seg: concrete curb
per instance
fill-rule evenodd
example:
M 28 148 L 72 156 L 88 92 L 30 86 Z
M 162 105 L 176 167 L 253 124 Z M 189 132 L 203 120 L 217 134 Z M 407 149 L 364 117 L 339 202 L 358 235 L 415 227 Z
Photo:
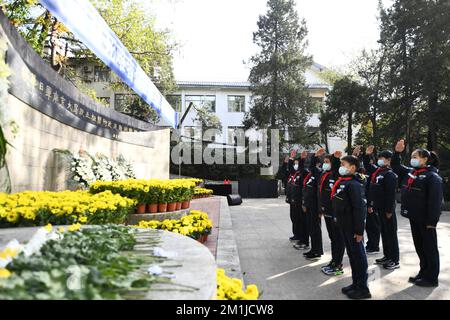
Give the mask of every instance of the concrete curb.
M 216 261 L 218 267 L 224 269 L 227 275 L 236 278 L 243 280 L 243 274 L 242 274 L 238 250 L 233 230 L 231 216 L 226 197 L 221 197 L 220 210 L 220 214 L 219 231 L 217 248 Z

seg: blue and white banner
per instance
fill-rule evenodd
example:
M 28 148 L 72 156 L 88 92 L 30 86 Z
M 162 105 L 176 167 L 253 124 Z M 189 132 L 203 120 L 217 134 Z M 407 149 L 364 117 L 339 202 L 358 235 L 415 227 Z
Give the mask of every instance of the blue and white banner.
M 148 76 L 143 70 L 111 29 L 92 4 L 87 0 L 40 0 L 41 4 L 45 7 L 59 20 L 100 59 L 124 81 L 128 86 L 161 115 L 165 123 L 175 128 L 178 121 L 178 115 L 159 91 Z

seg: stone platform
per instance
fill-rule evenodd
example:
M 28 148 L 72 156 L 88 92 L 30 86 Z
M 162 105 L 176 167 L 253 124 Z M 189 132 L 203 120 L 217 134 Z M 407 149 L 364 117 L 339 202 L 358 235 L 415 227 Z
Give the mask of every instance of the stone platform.
M 216 265 L 215 260 L 208 248 L 193 239 L 169 232 L 160 230 L 142 229 L 138 229 L 140 234 L 157 234 L 161 237 L 158 246 L 168 253 L 174 253 L 175 256 L 168 259 L 163 263 L 159 265 L 163 270 L 163 272 L 173 274 L 174 277 L 169 284 L 153 284 L 145 299 L 150 300 L 210 300 L 215 299 L 216 291 Z M 28 241 L 39 228 L 18 228 L 0 229 L 0 249 L 12 239 L 16 239 L 21 243 Z M 149 245 L 149 249 L 154 248 Z

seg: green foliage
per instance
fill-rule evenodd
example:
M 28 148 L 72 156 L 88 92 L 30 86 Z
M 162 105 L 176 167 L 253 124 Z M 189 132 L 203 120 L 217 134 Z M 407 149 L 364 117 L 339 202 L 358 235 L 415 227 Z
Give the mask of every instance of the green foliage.
M 135 230 L 120 226 L 109 225 L 100 227 L 87 228 L 77 232 L 66 232 L 61 240 L 48 240 L 41 249 L 40 253 L 27 257 L 22 253 L 6 267 L 12 274 L 11 278 L 0 279 L 0 299 L 36 299 L 40 300 L 63 299 L 75 300 L 108 299 L 124 299 L 131 291 L 143 297 L 156 278 L 139 270 L 147 263 L 142 256 L 135 254 L 127 253 L 138 243 L 135 234 Z M 71 283 L 76 286 L 70 288 Z
M 143 99 L 138 96 L 133 94 L 128 94 L 130 95 L 125 96 L 125 101 L 124 103 L 126 107 L 123 109 L 118 111 L 125 114 L 140 120 L 153 123 L 157 123 L 159 121 L 160 117 L 154 109 L 149 107 L 147 103 Z
M 254 42 L 261 50 L 251 58 L 252 67 L 249 80 L 252 84 L 251 88 L 254 98 L 252 109 L 245 116 L 244 124 L 246 128 L 260 128 L 289 129 L 296 138 L 307 136 L 306 131 L 307 111 L 312 103 L 305 82 L 304 73 L 307 67 L 311 65 L 312 61 L 311 57 L 305 54 L 307 43 L 306 39 L 307 31 L 305 20 L 300 20 L 295 8 L 295 2 L 291 0 L 269 0 L 267 4 L 268 8 L 267 13 L 259 18 L 258 29 L 254 34 Z
M 213 129 L 217 129 L 218 131 L 222 131 L 222 125 L 219 118 L 216 113 L 212 113 L 208 107 L 203 107 L 201 108 L 196 108 L 196 116 L 195 120 L 201 123 L 201 126 L 203 130 Z
M 414 148 L 421 147 L 436 151 L 440 156 L 442 164 L 440 174 L 445 177 L 450 176 L 450 145 L 447 140 L 450 133 L 450 43 L 449 39 L 450 29 L 450 2 L 446 0 L 427 1 L 423 0 L 395 0 L 389 8 L 385 9 L 380 5 L 380 31 L 379 49 L 369 52 L 362 52 L 348 70 L 360 84 L 368 89 L 368 105 L 355 120 L 354 125 L 360 125 L 361 129 L 356 136 L 357 143 L 365 145 L 374 144 L 379 149 L 392 149 L 398 138 L 405 138 L 407 142 L 407 157 Z M 325 126 L 328 120 L 324 117 L 325 122 L 322 126 L 324 130 L 332 131 L 343 127 L 343 123 L 334 120 L 331 115 L 331 124 L 337 124 L 337 128 Z M 450 197 L 450 186 L 446 183 L 446 199 Z
M 349 149 L 353 145 L 352 141 L 353 137 L 353 126 L 360 121 L 361 113 L 365 112 L 368 107 L 368 88 L 353 80 L 349 77 L 344 77 L 334 83 L 333 89 L 329 93 L 327 98 L 325 111 L 321 113 L 321 128 L 322 132 L 338 132 L 342 127 L 347 127 L 347 141 Z

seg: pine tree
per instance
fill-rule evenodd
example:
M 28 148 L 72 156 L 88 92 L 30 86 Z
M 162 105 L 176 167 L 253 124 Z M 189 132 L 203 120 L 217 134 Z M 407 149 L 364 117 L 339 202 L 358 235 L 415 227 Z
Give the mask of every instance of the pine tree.
M 273 129 L 289 130 L 290 138 L 294 137 L 295 141 L 305 143 L 306 131 L 307 111 L 312 104 L 305 82 L 304 74 L 307 67 L 311 65 L 312 61 L 311 57 L 305 54 L 307 30 L 305 19 L 300 20 L 295 8 L 295 0 L 269 0 L 267 4 L 268 10 L 265 15 L 259 17 L 258 29 L 253 36 L 255 44 L 259 47 L 260 51 L 251 58 L 252 67 L 249 79 L 253 96 L 253 107 L 246 115 L 244 122 L 245 128 Z

